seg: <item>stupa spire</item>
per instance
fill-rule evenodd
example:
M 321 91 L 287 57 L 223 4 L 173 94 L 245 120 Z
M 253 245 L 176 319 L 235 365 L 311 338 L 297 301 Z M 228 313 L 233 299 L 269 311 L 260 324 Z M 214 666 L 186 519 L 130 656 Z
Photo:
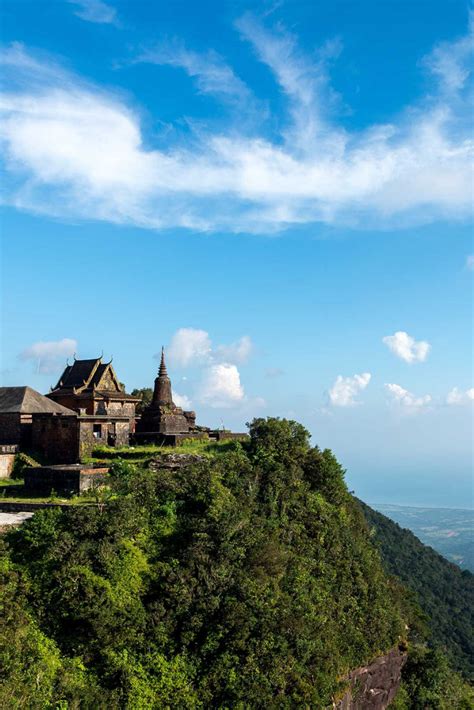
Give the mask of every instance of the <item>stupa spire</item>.
M 168 375 L 165 360 L 165 355 L 164 348 L 162 345 L 161 353 L 161 357 L 159 370 L 158 375 L 160 377 L 167 377 Z
M 158 376 L 156 378 L 152 403 L 154 406 L 169 405 L 173 405 L 172 396 L 171 382 L 168 375 L 165 360 L 164 347 L 162 347 L 160 365 L 158 372 Z

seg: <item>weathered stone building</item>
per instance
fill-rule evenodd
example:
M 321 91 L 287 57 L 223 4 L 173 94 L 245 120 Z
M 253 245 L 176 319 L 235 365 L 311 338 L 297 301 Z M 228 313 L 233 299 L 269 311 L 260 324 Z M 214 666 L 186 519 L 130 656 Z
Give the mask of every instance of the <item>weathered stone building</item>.
M 21 386 L 17 387 L 0 387 L 0 444 L 18 445 L 23 448 L 30 446 L 32 441 L 32 432 L 33 416 L 39 414 L 50 416 L 69 416 L 74 414 L 72 411 L 44 396 L 28 386 Z
M 89 455 L 96 445 L 128 446 L 130 434 L 135 428 L 135 406 L 138 399 L 124 392 L 111 363 L 103 363 L 101 358 L 84 360 L 74 360 L 72 365 L 67 365 L 57 384 L 47 397 L 51 404 L 57 407 L 65 408 L 69 415 L 60 417 L 46 413 L 38 412 L 33 418 L 31 447 L 40 453 L 51 463 L 75 463 Z
M 32 449 L 40 454 L 51 463 L 75 463 L 90 455 L 94 447 L 100 445 L 125 446 L 129 444 L 130 422 L 127 416 L 95 415 L 89 415 L 70 411 L 71 416 L 60 417 L 46 414 L 37 414 L 33 416 L 32 437 Z
M 140 400 L 129 394 L 125 393 L 112 366 L 112 362 L 103 363 L 101 358 L 79 360 L 75 359 L 72 365 L 67 365 L 57 384 L 47 396 L 54 401 L 73 410 L 89 416 L 104 416 L 112 419 L 125 418 L 129 419 L 130 431 L 134 430 L 135 414 L 135 405 Z M 114 438 L 114 428 L 112 420 L 108 432 Z
M 199 434 L 196 430 L 196 416 L 194 411 L 184 411 L 173 402 L 171 382 L 167 372 L 163 348 L 158 375 L 155 380 L 152 402 L 144 411 L 136 426 L 136 439 L 141 440 L 157 440 L 163 437 L 194 433 Z

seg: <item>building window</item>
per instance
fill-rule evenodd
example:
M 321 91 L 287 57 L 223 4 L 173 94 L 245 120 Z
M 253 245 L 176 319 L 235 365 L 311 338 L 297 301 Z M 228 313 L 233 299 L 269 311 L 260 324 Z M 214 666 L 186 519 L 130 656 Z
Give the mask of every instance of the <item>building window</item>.
M 98 439 L 102 438 L 102 425 L 100 424 L 94 424 L 93 427 L 93 434 L 94 438 Z

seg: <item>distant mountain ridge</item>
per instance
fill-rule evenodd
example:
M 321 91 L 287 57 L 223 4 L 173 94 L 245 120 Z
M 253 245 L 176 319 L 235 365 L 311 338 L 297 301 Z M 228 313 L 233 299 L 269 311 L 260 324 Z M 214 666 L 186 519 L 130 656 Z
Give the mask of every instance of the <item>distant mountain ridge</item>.
M 427 616 L 432 640 L 434 644 L 444 649 L 451 665 L 471 681 L 474 677 L 474 575 L 447 560 L 430 547 L 423 544 L 411 531 L 404 529 L 381 513 L 374 510 L 360 500 L 359 502 L 372 533 L 373 539 L 379 548 L 386 571 L 397 578 L 407 587 L 415 593 L 422 610 Z

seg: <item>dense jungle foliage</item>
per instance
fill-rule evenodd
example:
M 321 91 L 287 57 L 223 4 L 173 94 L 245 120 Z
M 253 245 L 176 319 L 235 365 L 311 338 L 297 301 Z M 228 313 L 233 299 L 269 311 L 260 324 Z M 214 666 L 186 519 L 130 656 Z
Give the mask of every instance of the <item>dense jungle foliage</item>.
M 432 642 L 444 650 L 452 667 L 459 670 L 464 676 L 472 681 L 474 676 L 474 576 L 467 570 L 462 571 L 431 548 L 424 545 L 414 535 L 386 517 L 360 502 L 367 521 L 373 532 L 373 538 L 381 552 L 384 565 L 387 571 L 398 578 L 409 589 L 416 593 L 417 600 L 426 617 Z
M 414 608 L 398 583 L 387 578 L 359 506 L 346 490 L 342 469 L 331 452 L 310 447 L 308 431 L 294 421 L 256 419 L 250 426 L 249 444 L 234 443 L 229 451 L 181 470 L 155 472 L 121 461 L 112 466 L 112 487 L 104 504 L 94 508 L 50 509 L 39 512 L 19 528 L 7 534 L 1 559 L 0 658 L 0 708 L 148 708 L 326 708 L 340 688 L 340 679 L 350 669 L 368 661 L 401 641 Z M 412 675 L 412 686 L 425 693 L 423 674 L 428 666 L 426 658 Z M 440 703 L 422 707 L 445 709 Z M 446 681 L 437 683 L 446 695 Z M 399 705 L 414 710 L 421 705 Z M 465 708 L 461 701 L 451 708 Z

